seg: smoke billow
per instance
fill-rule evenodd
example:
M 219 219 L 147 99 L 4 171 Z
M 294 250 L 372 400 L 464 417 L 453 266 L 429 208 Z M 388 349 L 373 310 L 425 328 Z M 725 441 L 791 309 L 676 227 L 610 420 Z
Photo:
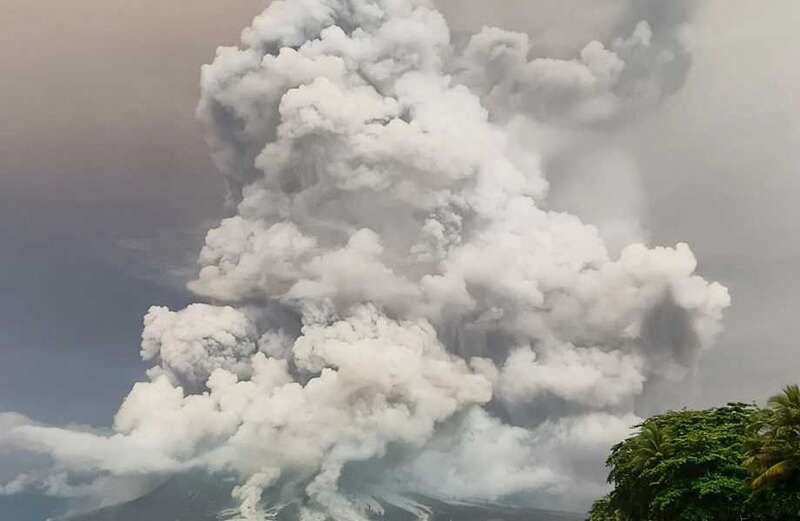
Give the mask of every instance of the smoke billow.
M 49 474 L 91 490 L 111 481 L 127 482 L 193 470 L 236 476 L 240 484 L 233 493 L 243 520 L 292 505 L 304 520 L 362 520 L 386 502 L 413 510 L 418 493 L 443 499 L 576 508 L 603 490 L 603 453 L 637 421 L 636 408 L 650 381 L 685 376 L 698 350 L 711 345 L 730 300 L 726 288 L 695 275 L 697 261 L 685 243 L 671 248 L 617 244 L 621 238 L 637 238 L 635 215 L 614 215 L 611 229 L 599 228 L 549 206 L 548 164 L 591 169 L 592 161 L 568 161 L 571 151 L 603 148 L 599 136 L 647 110 L 678 86 L 690 60 L 687 20 L 677 15 L 654 26 L 640 19 L 606 43 L 588 41 L 573 58 L 540 57 L 528 35 L 489 27 L 455 45 L 444 17 L 426 0 L 275 0 L 242 35 L 242 48 L 220 48 L 213 63 L 203 68 L 199 116 L 207 126 L 214 159 L 230 185 L 230 215 L 208 234 L 191 289 L 203 302 L 175 311 L 153 306 L 145 318 L 141 356 L 155 365 L 123 402 L 110 433 L 42 426 L 18 417 L 0 423 L 0 443 L 51 457 L 52 467 L 27 482 L 45 489 Z M 570 198 L 585 201 L 604 196 L 573 183 Z

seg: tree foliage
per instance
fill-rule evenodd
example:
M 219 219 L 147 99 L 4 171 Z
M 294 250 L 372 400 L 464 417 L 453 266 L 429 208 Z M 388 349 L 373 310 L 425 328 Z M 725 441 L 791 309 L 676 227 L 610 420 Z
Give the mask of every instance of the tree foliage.
M 800 468 L 800 389 L 796 384 L 785 387 L 784 392 L 769 399 L 768 406 L 754 423 L 745 462 L 752 478 L 752 488 L 761 489 L 792 478 Z
M 783 393 L 770 399 L 765 410 L 749 404 L 736 403 L 714 409 L 672 411 L 648 419 L 639 426 L 636 434 L 613 447 L 607 462 L 610 469 L 609 480 L 614 490 L 594 504 L 589 516 L 589 521 L 762 521 L 800 519 L 800 388 L 789 385 Z
M 773 519 L 800 519 L 800 389 L 796 384 L 785 387 L 783 392 L 769 399 L 767 408 L 761 411 L 751 427 L 744 462 L 749 474 L 753 494 L 748 503 L 752 511 L 769 511 L 773 513 Z

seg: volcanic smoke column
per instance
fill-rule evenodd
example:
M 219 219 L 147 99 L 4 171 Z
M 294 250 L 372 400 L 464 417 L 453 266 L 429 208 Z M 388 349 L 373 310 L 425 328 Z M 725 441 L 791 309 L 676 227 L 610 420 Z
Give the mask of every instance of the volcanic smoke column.
M 597 228 L 572 215 L 547 210 L 548 191 L 537 134 L 525 135 L 524 128 L 577 128 L 605 121 L 620 123 L 659 99 L 666 57 L 685 58 L 680 27 L 657 40 L 644 21 L 610 47 L 591 41 L 575 60 L 531 59 L 527 36 L 488 27 L 456 49 L 444 18 L 425 0 L 275 0 L 243 34 L 243 48 L 220 48 L 213 63 L 203 68 L 199 116 L 207 125 L 215 161 L 228 180 L 230 216 L 209 232 L 199 260 L 199 276 L 189 287 L 204 301 L 179 311 L 153 307 L 146 317 L 141 355 L 155 363 L 147 381 L 137 384 L 116 416 L 115 434 L 97 441 L 141 456 L 121 459 L 112 449 L 99 456 L 67 454 L 59 460 L 64 469 L 91 458 L 90 468 L 117 476 L 198 469 L 236 474 L 241 484 L 234 493 L 244 519 L 257 519 L 262 511 L 294 505 L 305 519 L 359 519 L 387 502 L 413 509 L 412 493 L 448 499 L 575 507 L 603 491 L 603 453 L 636 423 L 635 405 L 651 380 L 683 378 L 699 350 L 710 345 L 730 300 L 726 288 L 695 275 L 696 261 L 687 244 L 653 249 L 634 243 L 612 258 Z M 70 431 L 29 427 L 26 436 L 55 454 L 56 439 Z

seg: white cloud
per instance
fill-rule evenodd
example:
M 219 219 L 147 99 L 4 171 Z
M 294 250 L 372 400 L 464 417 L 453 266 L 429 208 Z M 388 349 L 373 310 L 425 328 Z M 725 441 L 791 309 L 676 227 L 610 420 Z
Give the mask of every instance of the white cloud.
M 601 467 L 604 452 L 636 422 L 632 407 L 649 379 L 693 358 L 674 355 L 711 345 L 730 299 L 725 288 L 696 276 L 697 261 L 687 245 L 652 248 L 623 239 L 572 214 L 549 209 L 547 166 L 558 155 L 579 151 L 596 136 L 599 121 L 623 126 L 667 95 L 687 56 L 674 24 L 624 24 L 620 38 L 587 39 L 568 56 L 539 56 L 526 35 L 484 28 L 463 49 L 452 46 L 446 20 L 426 0 L 299 0 L 273 2 L 243 35 L 243 49 L 223 48 L 203 71 L 200 117 L 208 127 L 217 166 L 228 179 L 236 212 L 208 233 L 191 290 L 215 304 L 194 304 L 179 312 L 155 307 L 146 315 L 141 355 L 156 366 L 122 403 L 111 434 L 24 424 L 10 426 L 14 444 L 52 457 L 59 470 L 121 477 L 195 469 L 235 473 L 241 481 L 234 494 L 245 517 L 256 518 L 263 489 L 294 490 L 307 518 L 362 518 L 370 494 L 390 496 L 415 491 L 450 499 L 482 498 L 564 506 L 575 487 L 588 491 L 572 500 L 580 505 L 605 485 L 586 467 Z M 668 326 L 687 330 L 686 345 L 648 346 L 648 316 L 667 299 L 683 312 Z M 360 470 L 377 467 L 381 478 L 360 490 L 342 490 L 342 483 L 364 483 Z M 502 407 L 541 407 L 542 416 L 523 420 L 502 413 Z M 275 309 L 296 316 L 303 329 L 275 329 Z M 634 210 L 616 215 L 634 230 Z

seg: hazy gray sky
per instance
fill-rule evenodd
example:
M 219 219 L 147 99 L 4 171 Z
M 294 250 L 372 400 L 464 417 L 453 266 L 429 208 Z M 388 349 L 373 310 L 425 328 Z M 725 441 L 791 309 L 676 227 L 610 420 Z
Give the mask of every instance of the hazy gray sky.
M 5 0 L 0 21 L 0 100 L 0 304 L 0 409 L 21 410 L 46 420 L 108 423 L 118 403 L 141 373 L 137 348 L 143 314 L 151 303 L 180 304 L 186 299 L 172 284 L 164 288 L 139 276 L 157 254 L 122 248 L 133 240 L 161 237 L 167 260 L 182 249 L 197 249 L 196 232 L 203 219 L 219 215 L 225 187 L 215 172 L 193 111 L 199 95 L 199 66 L 212 58 L 217 45 L 237 43 L 239 33 L 264 2 L 239 0 L 233 8 L 215 0 L 192 1 L 189 7 L 169 1 L 79 0 L 68 4 Z M 99 397 L 82 375 L 90 372 L 102 380 L 107 393 Z
M 220 214 L 224 188 L 212 166 L 193 112 L 198 95 L 199 66 L 211 60 L 216 45 L 236 43 L 240 31 L 265 2 L 253 0 L 194 0 L 187 4 L 160 1 L 86 0 L 57 4 L 16 0 L 5 0 L 0 32 L 0 245 L 0 409 L 15 410 L 43 420 L 105 423 L 142 369 L 137 354 L 142 314 L 151 303 L 178 306 L 188 298 L 168 272 L 195 256 L 200 228 Z M 760 399 L 797 377 L 798 362 L 796 309 L 800 309 L 796 271 L 800 250 L 796 242 L 800 180 L 800 73 L 796 68 L 800 6 L 792 1 L 719 0 L 703 3 L 697 15 L 695 61 L 684 88 L 653 115 L 615 138 L 636 160 L 644 193 L 643 216 L 654 243 L 689 242 L 700 260 L 704 276 L 729 285 L 735 304 L 727 313 L 725 334 L 702 362 L 693 403 L 705 405 L 733 399 Z M 497 24 L 539 35 L 542 47 L 568 52 L 618 16 L 623 1 L 583 2 L 519 1 L 496 4 L 442 0 L 443 8 L 457 30 L 472 30 L 483 24 Z M 98 397 L 83 378 L 90 372 L 104 379 L 108 393 Z
M 784 384 L 798 380 L 800 353 L 796 342 L 800 328 L 795 317 L 800 305 L 800 283 L 796 274 L 800 259 L 800 246 L 797 241 L 800 219 L 800 71 L 795 67 L 800 41 L 796 28 L 800 18 L 800 4 L 791 1 L 762 4 L 747 1 L 711 2 L 698 12 L 695 61 L 686 85 L 656 116 L 628 133 L 643 168 L 651 229 L 657 242 L 689 241 L 697 254 L 704 274 L 728 284 L 735 302 L 726 314 L 725 329 L 715 349 L 702 360 L 695 403 L 710 404 L 733 400 L 762 399 Z

